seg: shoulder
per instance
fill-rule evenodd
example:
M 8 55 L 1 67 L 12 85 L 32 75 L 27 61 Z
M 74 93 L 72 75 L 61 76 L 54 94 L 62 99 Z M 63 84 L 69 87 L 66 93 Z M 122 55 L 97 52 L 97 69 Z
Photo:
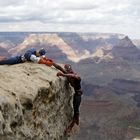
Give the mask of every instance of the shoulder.
M 74 74 L 74 75 L 77 80 L 81 80 L 81 78 L 79 74 L 75 73 Z
M 35 52 L 37 50 L 35 48 L 31 48 L 26 51 L 27 52 Z

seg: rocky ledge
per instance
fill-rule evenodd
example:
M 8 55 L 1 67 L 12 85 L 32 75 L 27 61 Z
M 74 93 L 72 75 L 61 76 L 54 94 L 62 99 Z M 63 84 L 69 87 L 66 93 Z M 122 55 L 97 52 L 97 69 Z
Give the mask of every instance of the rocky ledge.
M 64 131 L 68 125 L 71 119 L 72 115 L 72 93 L 73 93 L 71 88 L 66 81 L 66 79 L 57 77 L 56 74 L 58 72 L 55 68 L 37 64 L 27 63 L 23 63 L 25 64 L 21 64 L 9 66 L 0 66 L 0 139 L 3 140 L 62 140 L 67 140 L 64 134 Z

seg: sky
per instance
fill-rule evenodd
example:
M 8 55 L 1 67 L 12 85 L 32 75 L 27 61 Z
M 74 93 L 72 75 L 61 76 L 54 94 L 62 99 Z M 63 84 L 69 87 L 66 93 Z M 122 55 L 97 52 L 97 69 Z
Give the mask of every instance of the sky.
M 0 0 L 0 31 L 33 31 L 56 32 L 85 32 L 118 33 L 127 35 L 133 39 L 140 39 L 140 0 Z

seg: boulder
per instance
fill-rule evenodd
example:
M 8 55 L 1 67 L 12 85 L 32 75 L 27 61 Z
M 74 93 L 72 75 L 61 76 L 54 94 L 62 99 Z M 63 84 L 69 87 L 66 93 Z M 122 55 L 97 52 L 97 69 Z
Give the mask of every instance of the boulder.
M 39 64 L 27 63 L 23 63 L 25 64 L 20 64 L 9 66 L 6 65 L 0 66 L 0 139 L 3 140 L 31 140 L 29 139 L 36 140 L 65 140 L 69 139 L 63 134 L 67 126 L 68 126 L 73 114 L 72 105 L 72 97 L 73 91 L 67 82 L 65 78 L 55 76 L 58 71 L 54 68 Z

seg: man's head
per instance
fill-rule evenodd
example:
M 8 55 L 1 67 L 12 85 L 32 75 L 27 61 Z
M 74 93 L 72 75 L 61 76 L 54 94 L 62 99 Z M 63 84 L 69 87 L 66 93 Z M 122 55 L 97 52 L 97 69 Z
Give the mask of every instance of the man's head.
M 66 72 L 70 73 L 74 73 L 73 72 L 72 68 L 70 64 L 65 64 L 64 67 L 66 71 Z
M 36 56 L 39 56 L 37 57 L 41 56 L 45 56 L 46 52 L 47 51 L 43 48 L 41 48 L 41 49 L 36 51 Z

